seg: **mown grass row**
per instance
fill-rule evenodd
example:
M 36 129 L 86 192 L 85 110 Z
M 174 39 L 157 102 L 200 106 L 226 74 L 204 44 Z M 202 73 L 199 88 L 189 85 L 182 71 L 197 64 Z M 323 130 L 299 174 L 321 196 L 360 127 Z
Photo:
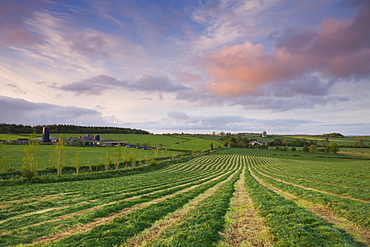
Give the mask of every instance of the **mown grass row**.
M 330 185 L 354 188 L 365 191 L 365 190 L 369 191 L 370 171 L 370 161 L 359 160 L 353 161 L 344 161 L 340 160 L 330 161 L 325 161 L 295 160 L 282 159 L 274 161 L 270 159 L 271 162 L 265 162 L 268 168 L 281 175 L 288 175 L 298 179 L 311 180 L 320 183 L 325 183 Z
M 298 197 L 311 202 L 327 206 L 336 214 L 361 225 L 366 227 L 370 227 L 370 205 L 367 203 L 361 202 L 339 197 L 301 188 L 295 186 L 280 182 L 270 178 L 264 176 L 258 173 L 258 171 L 253 168 L 252 169 L 253 172 L 264 181 L 282 190 L 292 194 Z
M 255 204 L 267 222 L 266 224 L 271 228 L 271 232 L 275 237 L 275 246 L 364 246 L 364 245 L 353 240 L 353 239 L 350 235 L 343 231 L 334 227 L 330 224 L 308 212 L 295 204 L 293 201 L 285 199 L 270 190 L 261 184 L 248 172 L 246 175 L 246 186 L 249 193 Z M 256 159 L 250 157 L 247 161 L 249 167 L 255 163 Z
M 119 212 L 125 208 L 161 197 L 191 186 L 204 183 L 219 176 L 230 170 L 231 166 L 235 166 L 228 156 L 227 162 L 221 162 L 220 170 L 209 169 L 205 171 L 199 170 L 166 174 L 161 171 L 157 171 L 150 174 L 136 175 L 129 177 L 123 177 L 107 180 L 100 180 L 98 185 L 93 183 L 93 181 L 82 181 L 70 183 L 66 183 L 63 189 L 49 187 L 64 185 L 63 183 L 44 185 L 30 185 L 25 188 L 32 187 L 34 192 L 40 190 L 43 196 L 53 195 L 57 195 L 57 198 L 44 201 L 44 208 L 31 203 L 39 203 L 32 192 L 32 190 L 24 191 L 22 198 L 27 196 L 31 199 L 8 205 L 1 209 L 5 218 L 14 217 L 0 223 L 1 231 L 7 233 L 0 237 L 0 246 L 5 246 L 12 245 L 16 243 L 26 243 L 35 239 L 43 236 L 57 233 L 78 224 L 85 224 L 94 220 L 100 217 L 104 217 L 115 212 Z M 76 213 L 77 215 L 61 219 L 57 218 Z M 95 209 L 87 213 L 78 213 L 88 209 Z M 27 206 L 27 202 L 30 207 L 22 210 L 19 206 Z M 40 213 L 36 213 L 42 209 L 53 209 Z M 217 159 L 217 163 L 213 163 L 214 166 L 219 166 L 219 160 Z M 135 199 L 130 199 L 131 197 L 143 195 Z M 21 186 L 13 186 L 12 189 L 23 187 Z M 36 214 L 27 215 L 23 215 L 32 212 Z M 59 197 L 58 194 L 67 193 Z M 102 208 L 93 208 L 102 205 Z M 180 164 L 186 168 L 186 164 Z M 7 192 L 11 195 L 11 190 Z M 16 213 L 16 209 L 21 211 Z M 57 207 L 67 206 L 63 208 Z
M 178 209 L 189 201 L 208 189 L 226 179 L 226 175 L 220 179 L 206 184 L 199 187 L 152 205 L 142 209 L 137 210 L 129 214 L 115 218 L 111 223 L 99 226 L 86 233 L 76 234 L 49 245 L 51 246 L 117 246 L 125 241 L 129 238 L 135 235 L 154 224 L 158 220 L 162 218 L 166 215 Z
M 138 189 L 148 194 L 152 189 L 159 189 L 168 185 L 175 186 L 182 183 L 196 181 L 207 175 L 211 175 L 208 173 L 188 174 L 178 174 L 175 176 L 170 176 L 162 174 L 153 175 L 149 178 L 135 179 L 116 179 L 115 181 L 101 180 L 98 187 L 96 182 L 90 181 L 78 182 L 74 183 L 74 188 L 70 188 L 67 194 L 64 195 L 51 200 L 44 200 L 38 201 L 40 197 L 27 200 L 24 199 L 19 202 L 14 202 L 5 207 L 0 209 L 0 219 L 5 219 L 26 213 L 27 213 L 52 207 L 58 207 L 76 204 L 85 201 L 97 200 L 95 204 L 101 203 L 105 203 L 121 199 L 124 193 L 138 193 Z M 50 187 L 64 187 L 64 191 L 66 191 L 64 185 L 70 185 L 70 183 L 63 184 L 43 185 L 33 185 L 33 191 L 30 191 L 21 193 L 23 198 L 29 197 L 31 192 L 33 196 L 34 193 L 40 191 L 40 195 L 44 192 L 43 196 L 51 195 L 54 191 L 50 190 Z M 3 197 L 10 196 L 17 191 L 17 188 L 22 190 L 22 187 L 13 187 L 11 188 L 4 188 L 3 193 Z M 47 190 L 46 194 L 44 190 Z
M 128 200 L 123 200 L 116 203 L 104 206 L 103 207 L 87 213 L 77 215 L 70 218 L 60 220 L 56 221 L 51 221 L 24 228 L 25 229 L 15 229 L 9 233 L 0 237 L 0 246 L 8 246 L 13 245 L 19 243 L 27 243 L 37 238 L 56 233 L 70 228 L 79 224 L 86 224 L 93 221 L 98 218 L 106 217 L 113 213 L 118 212 L 141 203 L 149 202 L 149 201 L 168 195 L 172 194 L 183 189 L 187 188 L 192 185 L 202 184 L 204 181 L 197 182 L 174 188 L 169 188 L 165 190 L 152 194 L 143 196 L 136 199 Z M 215 183 L 215 182 L 205 182 L 204 186 Z M 223 177 L 218 179 L 216 182 L 225 179 L 226 174 Z
M 222 174 L 219 172 L 210 174 L 206 177 L 202 176 L 196 176 L 191 179 L 183 180 L 179 182 L 165 183 L 163 185 L 152 188 L 146 188 L 125 193 L 113 196 L 106 198 L 100 198 L 105 195 L 97 195 L 93 197 L 82 197 L 77 200 L 73 201 L 72 200 L 65 203 L 68 207 L 59 209 L 57 208 L 54 210 L 41 214 L 25 215 L 20 215 L 22 216 L 21 220 L 17 217 L 13 219 L 10 219 L 0 224 L 0 231 L 7 231 L 12 230 L 29 225 L 38 223 L 46 221 L 54 218 L 88 209 L 99 206 L 113 203 L 117 203 L 121 201 L 126 200 L 130 198 L 152 193 L 170 188 L 189 186 L 203 182 L 214 178 Z M 17 209 L 20 207 L 11 207 L 11 211 L 13 212 Z M 51 202 L 47 202 L 49 206 L 50 206 Z M 71 202 L 74 204 L 69 203 Z
M 330 193 L 348 197 L 361 200 L 370 201 L 370 193 L 361 189 L 345 187 L 345 186 L 331 184 L 314 181 L 309 181 L 305 179 L 301 179 L 293 177 L 290 177 L 290 173 L 284 173 L 287 175 L 283 175 L 272 172 L 267 169 L 260 167 L 256 167 L 259 171 L 267 175 L 287 182 L 306 187 Z
M 214 246 L 221 238 L 220 234 L 223 230 L 225 225 L 225 221 L 224 217 L 229 206 L 230 200 L 234 191 L 234 183 L 238 180 L 241 170 L 238 173 L 234 175 L 232 179 L 219 187 L 211 196 L 200 202 L 195 210 L 191 211 L 184 221 L 166 231 L 154 242 L 147 246 L 200 246 Z

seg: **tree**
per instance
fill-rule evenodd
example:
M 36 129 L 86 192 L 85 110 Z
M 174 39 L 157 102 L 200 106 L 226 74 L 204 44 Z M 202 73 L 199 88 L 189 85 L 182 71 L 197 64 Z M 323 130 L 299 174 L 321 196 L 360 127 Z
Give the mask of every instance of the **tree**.
M 354 148 L 358 148 L 359 144 L 358 142 L 354 142 L 353 146 Z
M 359 146 L 360 148 L 364 148 L 365 147 L 363 139 L 360 139 L 359 142 Z
M 330 146 L 330 151 L 335 154 L 339 151 L 339 146 L 335 143 L 331 143 Z
M 0 143 L 0 172 L 3 171 L 5 172 L 10 170 L 10 164 L 11 162 L 9 157 L 4 155 L 4 153 L 2 149 L 3 149 L 3 144 Z
M 115 170 L 118 171 L 120 163 L 121 163 L 122 157 L 121 147 L 118 144 L 115 150 L 114 162 L 115 166 Z
M 291 149 L 292 152 L 295 152 L 296 151 L 296 147 L 293 146 Z
M 25 155 L 22 160 L 24 164 L 21 169 L 21 174 L 29 180 L 33 178 L 37 177 L 37 170 L 40 163 L 40 152 L 39 143 L 36 137 L 36 133 L 34 132 L 31 136 L 29 140 L 28 144 L 25 149 Z
M 286 146 L 290 145 L 291 141 L 288 139 L 284 139 L 283 144 Z
M 310 152 L 313 153 L 317 152 L 317 145 L 310 145 Z
M 133 168 L 136 166 L 136 155 L 135 150 L 133 147 L 131 150 L 131 154 L 129 155 L 129 159 Z
M 51 160 L 52 166 L 54 166 L 55 167 L 57 171 L 57 175 L 59 176 L 63 175 L 62 174 L 64 163 L 64 151 L 65 149 L 64 142 L 62 134 L 60 134 L 60 136 L 56 144 L 54 154 L 53 152 L 51 156 Z
M 302 151 L 304 152 L 308 152 L 309 150 L 308 146 L 306 145 L 304 145 Z
M 281 146 L 282 144 L 282 140 L 279 138 L 275 138 L 274 141 L 273 140 L 275 146 Z
M 76 170 L 76 173 L 79 174 L 79 171 L 81 167 L 80 158 L 80 154 L 79 150 L 76 154 L 75 158 L 73 160 L 73 166 Z
M 328 146 L 329 144 L 329 140 L 328 136 L 326 136 L 325 141 L 325 145 Z
M 106 153 L 104 161 L 105 172 L 106 171 L 110 170 L 109 169 L 109 165 L 110 167 L 111 160 L 109 156 L 109 149 L 107 145 L 106 149 Z
M 210 150 L 213 150 L 214 148 L 214 146 L 212 142 L 210 145 Z

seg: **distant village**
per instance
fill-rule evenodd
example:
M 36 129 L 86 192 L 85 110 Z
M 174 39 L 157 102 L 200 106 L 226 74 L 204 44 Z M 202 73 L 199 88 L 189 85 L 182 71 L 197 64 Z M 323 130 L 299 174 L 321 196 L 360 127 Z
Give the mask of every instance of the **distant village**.
M 101 139 L 99 133 L 94 136 L 90 134 L 87 134 L 76 138 L 63 138 L 65 145 L 74 146 L 106 146 L 108 147 L 121 146 L 129 147 L 132 148 L 137 146 L 133 145 L 126 141 L 111 140 L 105 139 Z M 38 138 L 40 144 L 51 144 L 55 145 L 59 139 L 59 137 L 50 137 L 50 130 L 46 125 L 42 130 L 42 137 Z M 16 140 L 6 140 L 2 142 L 5 144 L 28 144 L 29 139 L 24 138 L 20 138 Z M 142 146 L 137 148 L 145 149 L 145 150 L 150 148 Z

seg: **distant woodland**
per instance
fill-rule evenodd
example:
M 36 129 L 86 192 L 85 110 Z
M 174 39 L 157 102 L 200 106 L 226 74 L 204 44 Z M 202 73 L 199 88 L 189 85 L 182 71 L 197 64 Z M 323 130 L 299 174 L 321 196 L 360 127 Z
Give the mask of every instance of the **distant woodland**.
M 50 133 L 73 133 L 100 134 L 104 133 L 111 134 L 150 134 L 149 132 L 144 130 L 127 128 L 111 127 L 98 127 L 70 125 L 57 124 L 55 125 L 47 125 L 50 129 Z M 14 124 L 8 124 L 0 123 L 0 133 L 4 134 L 17 133 L 31 133 L 35 132 L 38 133 L 42 133 L 42 128 L 45 126 L 40 125 L 32 126 L 28 125 Z

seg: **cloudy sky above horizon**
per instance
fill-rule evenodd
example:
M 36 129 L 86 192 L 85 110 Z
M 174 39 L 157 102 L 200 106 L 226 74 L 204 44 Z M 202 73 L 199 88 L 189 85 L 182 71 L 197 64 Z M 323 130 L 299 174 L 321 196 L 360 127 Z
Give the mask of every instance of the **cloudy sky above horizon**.
M 0 122 L 32 125 L 41 124 L 73 124 L 95 126 L 114 126 L 144 129 L 154 133 L 177 132 L 197 133 L 228 132 L 263 132 L 281 134 L 316 134 L 339 132 L 348 135 L 370 134 L 370 0 L 319 0 L 305 1 L 283 0 L 160 0 L 156 1 L 130 0 L 101 1 L 95 0 L 0 0 Z

